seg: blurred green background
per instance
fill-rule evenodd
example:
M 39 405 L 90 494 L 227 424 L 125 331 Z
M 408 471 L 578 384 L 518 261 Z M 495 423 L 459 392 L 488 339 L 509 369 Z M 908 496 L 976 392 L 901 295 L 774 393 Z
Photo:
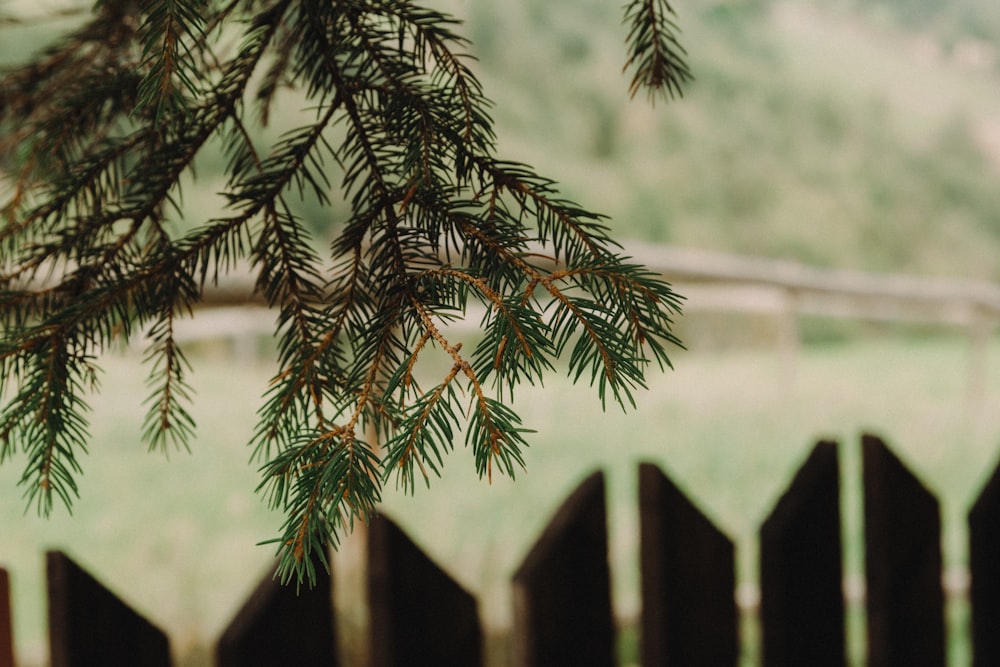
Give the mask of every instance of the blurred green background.
M 559 181 L 565 195 L 609 216 L 616 237 L 880 272 L 998 280 L 1000 275 L 1000 6 L 993 0 L 689 0 L 675 4 L 695 80 L 675 102 L 628 100 L 620 3 L 601 0 L 440 1 L 427 3 L 463 17 L 486 92 L 494 101 L 501 156 L 526 162 Z M 991 341 L 981 404 L 967 400 L 968 349 L 963 334 L 943 327 L 906 327 L 811 319 L 800 326 L 805 341 L 790 377 L 773 347 L 773 329 L 758 316 L 690 314 L 679 325 L 690 351 L 675 354 L 675 372 L 653 376 L 634 413 L 601 412 L 596 393 L 556 377 L 543 388 L 524 388 L 516 402 L 528 427 L 536 429 L 523 476 L 488 484 L 476 478 L 471 453 L 459 450 L 446 462 L 444 477 L 411 498 L 389 492 L 385 506 L 413 538 L 479 596 L 486 623 L 501 629 L 511 620 L 507 581 L 547 518 L 580 479 L 596 467 L 608 471 L 615 597 L 618 613 L 627 621 L 638 613 L 636 463 L 657 461 L 738 544 L 740 581 L 755 581 L 755 531 L 817 438 L 834 437 L 842 442 L 847 573 L 861 574 L 857 444 L 863 429 L 882 435 L 943 501 L 946 567 L 961 571 L 965 562 L 964 515 L 1000 453 L 1000 344 Z M 267 356 L 221 341 L 192 346 L 198 439 L 191 454 L 149 455 L 139 441 L 145 373 L 135 352 L 108 358 L 101 393 L 93 399 L 93 441 L 73 518 L 61 513 L 47 521 L 26 513 L 16 485 L 21 459 L 0 467 L 0 564 L 12 572 L 18 654 L 27 666 L 44 660 L 43 549 L 62 547 L 169 632 L 185 665 L 207 664 L 205 651 L 270 564 L 271 550 L 254 544 L 273 535 L 280 523 L 252 492 L 258 482 L 245 445 L 272 368 Z M 210 174 L 224 162 L 206 157 L 201 188 L 184 193 L 191 216 L 179 225 L 197 225 L 218 206 Z M 38 47 L 51 24 L 37 30 L 4 28 L 0 36 L 0 62 L 14 62 Z M 305 202 L 301 209 L 320 239 L 345 212 Z M 951 665 L 968 664 L 967 646 L 958 638 L 950 644 Z M 862 625 L 850 629 L 855 660 L 860 660 Z M 952 613 L 957 638 L 965 628 L 960 604 Z M 756 660 L 752 640 L 745 662 Z

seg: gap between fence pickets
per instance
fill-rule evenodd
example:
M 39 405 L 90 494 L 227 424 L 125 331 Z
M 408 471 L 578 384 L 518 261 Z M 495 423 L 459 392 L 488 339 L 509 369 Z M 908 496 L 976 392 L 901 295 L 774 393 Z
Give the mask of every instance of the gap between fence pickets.
M 946 569 L 942 574 L 942 589 L 947 598 L 963 598 L 969 595 L 971 579 L 968 569 L 963 567 L 952 567 Z M 761 594 L 759 583 L 751 582 L 743 582 L 738 584 L 735 593 L 735 599 L 738 607 L 742 613 L 759 613 Z M 866 603 L 866 586 L 864 574 L 850 574 L 844 576 L 842 583 L 844 599 L 848 606 L 863 607 Z

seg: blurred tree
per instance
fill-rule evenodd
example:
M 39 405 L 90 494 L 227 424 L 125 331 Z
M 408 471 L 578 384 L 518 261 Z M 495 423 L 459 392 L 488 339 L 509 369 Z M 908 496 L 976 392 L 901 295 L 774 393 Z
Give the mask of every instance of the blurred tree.
M 257 292 L 277 311 L 277 372 L 265 397 L 252 447 L 262 467 L 261 491 L 288 518 L 276 543 L 284 578 L 310 579 L 325 548 L 356 520 L 369 517 L 391 475 L 412 488 L 416 474 L 428 479 L 461 430 L 481 475 L 512 474 L 522 463 L 525 428 L 504 400 L 521 381 L 538 382 L 565 351 L 573 378 L 587 375 L 600 394 L 627 405 L 651 361 L 665 366 L 679 300 L 668 285 L 619 254 L 599 216 L 559 198 L 553 183 L 525 165 L 496 158 L 488 101 L 470 68 L 454 19 L 405 0 L 227 0 L 158 0 L 147 2 L 104 0 L 70 33 L 0 79 L 0 166 L 7 165 L 0 233 L 0 462 L 21 454 L 27 461 L 21 481 L 29 502 L 46 515 L 57 497 L 69 507 L 87 438 L 85 393 L 96 388 L 98 354 L 116 342 L 148 331 L 151 393 L 143 433 L 151 448 L 187 447 L 193 432 L 185 355 L 174 336 L 175 322 L 192 314 L 208 285 L 241 266 L 254 271 Z M 631 91 L 676 96 L 688 75 L 666 0 L 646 0 L 626 6 Z M 181 233 L 170 222 L 182 216 L 180 184 L 200 153 L 224 145 L 228 214 Z M 327 257 L 322 259 L 292 203 L 305 195 L 328 205 L 335 196 L 348 201 L 351 215 L 338 226 Z M 299 101 L 309 110 L 308 121 L 265 146 L 260 135 L 281 95 Z M 465 315 L 470 301 L 482 304 L 481 340 L 468 352 L 450 334 L 448 323 Z M 430 348 L 448 357 L 450 369 L 426 388 L 417 381 L 416 368 Z M 382 447 L 364 438 L 374 432 Z

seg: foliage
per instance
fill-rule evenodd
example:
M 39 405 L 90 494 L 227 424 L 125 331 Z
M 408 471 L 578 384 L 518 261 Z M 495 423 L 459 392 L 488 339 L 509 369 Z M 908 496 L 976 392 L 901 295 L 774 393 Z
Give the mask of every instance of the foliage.
M 151 448 L 187 447 L 193 433 L 186 357 L 174 334 L 177 320 L 193 315 L 207 288 L 231 273 L 251 269 L 258 296 L 277 312 L 278 368 L 267 392 L 252 445 L 263 476 L 260 489 L 287 520 L 276 543 L 284 578 L 310 579 L 326 548 L 358 519 L 367 519 L 379 501 L 382 485 L 394 476 L 405 488 L 435 472 L 460 433 L 473 451 L 480 476 L 513 475 L 521 464 L 527 430 L 506 402 L 520 382 L 539 383 L 563 356 L 575 381 L 585 376 L 604 399 L 628 406 L 650 363 L 666 366 L 680 300 L 668 285 L 619 253 L 601 217 L 559 197 L 553 182 L 524 165 L 497 157 L 489 108 L 453 18 L 404 0 L 225 2 L 104 0 L 78 28 L 0 80 L 0 158 L 9 165 L 9 195 L 3 205 L 0 253 L 0 462 L 21 453 L 27 460 L 21 482 L 28 500 L 47 515 L 57 497 L 69 507 L 88 440 L 85 394 L 97 387 L 99 353 L 148 331 L 149 399 L 143 435 Z M 665 0 L 629 2 L 631 86 L 676 95 L 687 75 Z M 226 213 L 190 231 L 175 224 L 182 215 L 181 184 L 199 155 L 220 142 L 226 149 Z M 338 223 L 327 257 L 322 257 L 294 205 L 307 195 L 328 206 L 342 196 L 350 204 L 350 216 Z M 268 146 L 259 140 L 280 98 L 302 99 L 309 119 Z M 450 323 L 481 312 L 481 340 L 470 351 L 454 340 Z M 425 386 L 417 369 L 433 353 L 447 357 L 449 370 Z
M 906 26 L 929 30 L 937 34 L 944 45 L 949 46 L 968 38 L 983 40 L 989 43 L 994 43 L 1000 24 L 1000 8 L 991 0 L 950 0 L 946 2 L 937 2 L 930 0 L 877 0 L 865 3 L 854 1 L 859 10 L 871 12 L 881 10 L 893 21 Z
M 551 18 L 540 26 L 527 11 L 498 11 L 489 3 L 467 3 L 482 76 L 497 99 L 522 101 L 494 109 L 503 145 L 545 173 L 559 173 L 566 196 L 585 201 L 599 192 L 601 209 L 614 219 L 615 236 L 857 269 L 1000 280 L 995 248 L 1000 240 L 1000 199 L 996 185 L 1000 166 L 992 140 L 1000 107 L 994 92 L 1000 82 L 997 71 L 963 66 L 943 53 L 928 60 L 918 56 L 934 35 L 922 29 L 902 27 L 873 15 L 873 5 L 858 13 L 838 2 L 727 2 L 687 3 L 682 14 L 685 41 L 699 46 L 689 61 L 697 79 L 685 87 L 684 101 L 663 114 L 642 104 L 620 105 L 620 65 L 613 59 L 621 35 L 588 27 L 612 23 L 618 8 L 600 0 L 538 0 Z M 555 57 L 553 43 L 565 42 L 585 34 L 589 50 L 585 57 L 539 71 L 530 63 Z M 498 38 L 489 53 L 480 47 L 489 31 L 523 36 L 513 44 Z

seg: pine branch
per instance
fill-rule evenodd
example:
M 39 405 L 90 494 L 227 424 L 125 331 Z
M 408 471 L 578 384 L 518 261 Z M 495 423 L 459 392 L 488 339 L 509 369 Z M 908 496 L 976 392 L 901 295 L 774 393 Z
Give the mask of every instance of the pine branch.
M 135 110 L 152 109 L 153 121 L 158 124 L 169 114 L 183 113 L 188 107 L 183 98 L 185 92 L 196 97 L 198 93 L 198 64 L 193 58 L 192 47 L 204 37 L 204 19 L 201 14 L 202 2 L 182 0 L 152 0 L 142 4 L 146 14 L 139 31 L 143 46 L 141 67 L 147 72 L 138 85 L 138 103 Z
M 488 98 L 468 65 L 470 47 L 453 18 L 404 0 L 335 2 L 158 0 L 149 4 L 99 2 L 94 19 L 25 66 L 0 77 L 0 156 L 9 166 L 13 188 L 0 214 L 0 463 L 22 454 L 27 462 L 22 482 L 30 502 L 46 514 L 57 498 L 68 506 L 77 493 L 78 454 L 87 450 L 86 395 L 96 381 L 95 357 L 120 341 L 148 331 L 149 389 L 142 436 L 152 450 L 187 449 L 194 436 L 187 360 L 175 337 L 176 320 L 193 315 L 207 285 L 248 264 L 256 275 L 256 291 L 276 313 L 276 366 L 251 443 L 262 478 L 258 491 L 286 518 L 275 545 L 282 579 L 313 580 L 329 545 L 377 510 L 382 487 L 393 478 L 407 490 L 441 472 L 444 459 L 462 431 L 480 476 L 513 475 L 523 466 L 528 430 L 509 405 L 520 383 L 539 383 L 565 359 L 567 372 L 628 408 L 653 362 L 668 367 L 672 320 L 682 303 L 666 283 L 620 256 L 603 217 L 561 197 L 554 181 L 517 162 L 497 158 Z M 632 84 L 675 93 L 686 76 L 669 5 L 660 1 L 629 4 Z M 171 224 L 185 215 L 180 186 L 202 154 L 224 144 L 227 213 L 181 234 Z M 304 197 L 325 206 L 342 197 L 351 211 L 335 228 L 327 257 L 320 254 L 296 209 Z M 258 133 L 287 89 L 303 96 L 312 116 L 268 145 Z M 475 303 L 484 310 L 480 338 L 469 352 L 454 337 L 449 324 L 468 315 Z M 449 366 L 423 388 L 425 359 L 443 354 Z M 229 26 L 241 21 L 242 42 L 228 47 Z
M 55 334 L 47 337 L 37 336 L 29 342 L 34 358 L 27 364 L 15 367 L 15 384 L 21 387 L 0 416 L 0 441 L 7 456 L 11 453 L 12 442 L 18 442 L 27 462 L 19 483 L 28 502 L 42 515 L 50 514 L 57 496 L 68 510 L 79 493 L 74 478 L 82 472 L 76 457 L 77 453 L 87 451 L 87 407 L 79 394 L 96 386 L 96 371 L 85 354 L 78 350 L 72 340 Z M 6 357 L 7 349 L 0 349 L 0 354 Z
M 152 341 L 144 361 L 153 366 L 146 384 L 153 390 L 145 402 L 149 407 L 143 423 L 143 440 L 147 442 L 151 450 L 169 451 L 168 446 L 190 452 L 190 442 L 194 435 L 195 424 L 186 407 L 191 404 L 191 389 L 184 377 L 191 367 L 175 338 L 174 325 L 178 313 L 176 303 L 183 302 L 177 284 L 164 287 L 174 293 L 164 299 L 168 307 L 149 331 L 149 336 Z
M 640 89 L 646 89 L 652 101 L 658 93 L 667 98 L 683 96 L 682 87 L 693 78 L 683 58 L 687 55 L 678 38 L 679 29 L 673 18 L 675 13 L 668 0 L 630 0 L 626 7 L 625 21 L 629 24 L 628 43 L 629 57 L 624 67 L 625 71 L 634 66 L 635 71 L 629 89 L 632 98 Z

